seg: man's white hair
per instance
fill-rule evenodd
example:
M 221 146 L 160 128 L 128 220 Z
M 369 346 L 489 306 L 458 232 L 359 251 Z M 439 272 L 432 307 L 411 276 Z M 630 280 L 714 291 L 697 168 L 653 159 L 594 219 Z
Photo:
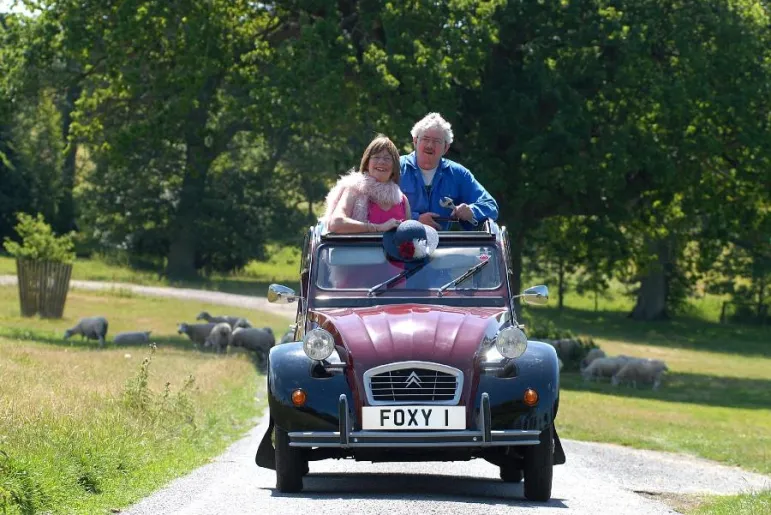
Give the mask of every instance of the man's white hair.
M 442 131 L 444 135 L 445 143 L 449 145 L 453 142 L 453 132 L 451 128 L 451 124 L 447 121 L 438 113 L 433 112 L 427 115 L 419 121 L 412 127 L 411 134 L 413 138 L 418 138 L 428 130 L 433 129 L 438 129 Z

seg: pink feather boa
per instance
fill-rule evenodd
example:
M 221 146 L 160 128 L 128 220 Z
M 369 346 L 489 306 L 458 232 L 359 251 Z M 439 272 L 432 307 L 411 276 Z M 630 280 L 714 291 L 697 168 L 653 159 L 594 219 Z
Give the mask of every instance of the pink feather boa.
M 352 219 L 363 222 L 368 222 L 368 205 L 370 200 L 387 209 L 400 202 L 402 198 L 402 193 L 399 186 L 391 181 L 384 183 L 379 182 L 371 176 L 357 171 L 352 171 L 341 177 L 327 195 L 325 210 L 322 220 L 328 222 L 347 189 L 355 196 L 353 212 L 347 215 Z

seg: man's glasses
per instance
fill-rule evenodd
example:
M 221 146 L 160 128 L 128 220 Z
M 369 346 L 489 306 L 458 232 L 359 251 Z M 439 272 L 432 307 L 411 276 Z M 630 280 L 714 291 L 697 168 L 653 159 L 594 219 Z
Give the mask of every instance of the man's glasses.
M 421 143 L 426 144 L 432 144 L 435 146 L 443 146 L 444 144 L 444 139 L 436 138 L 422 136 L 418 138 Z

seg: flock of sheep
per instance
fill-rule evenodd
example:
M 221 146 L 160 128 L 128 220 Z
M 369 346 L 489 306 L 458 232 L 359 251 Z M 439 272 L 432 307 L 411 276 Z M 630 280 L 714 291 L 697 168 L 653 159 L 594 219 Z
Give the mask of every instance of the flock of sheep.
M 226 350 L 228 346 L 243 348 L 254 352 L 264 360 L 270 348 L 275 345 L 276 340 L 271 327 L 255 328 L 244 318 L 225 315 L 215 317 L 204 311 L 197 316 L 195 320 L 204 320 L 204 323 L 178 323 L 178 334 L 185 334 L 197 345 L 205 348 L 212 347 L 215 352 L 220 353 Z M 590 349 L 580 362 L 580 371 L 585 381 L 609 379 L 614 386 L 621 384 L 632 384 L 636 389 L 637 385 L 650 384 L 654 390 L 659 388 L 663 373 L 669 370 L 666 364 L 660 360 L 633 357 L 622 355 L 609 357 L 600 349 L 595 347 Z M 67 339 L 74 335 L 80 335 L 85 338 L 99 341 L 100 346 L 104 346 L 109 322 L 103 317 L 88 317 L 80 319 L 75 326 L 65 331 L 64 338 Z M 585 348 L 581 340 L 571 339 L 543 340 L 555 348 L 562 368 L 563 361 L 569 361 L 585 353 Z M 149 342 L 151 331 L 136 331 L 119 333 L 112 339 L 115 344 L 139 344 Z M 290 328 L 281 338 L 280 344 L 294 339 L 294 331 Z
M 220 353 L 226 350 L 228 346 L 239 347 L 255 352 L 262 357 L 266 357 L 269 350 L 276 342 L 273 332 L 270 327 L 255 328 L 244 318 L 225 315 L 221 316 L 213 316 L 204 311 L 197 316 L 195 320 L 204 320 L 204 323 L 178 323 L 178 334 L 184 334 L 198 346 L 207 348 L 212 347 L 215 352 Z M 105 317 L 86 317 L 80 319 L 76 325 L 66 330 L 64 334 L 64 340 L 79 334 L 84 339 L 97 340 L 101 348 L 105 345 L 109 324 Z M 139 344 L 149 342 L 151 331 L 133 331 L 118 333 L 113 339 L 113 343 L 120 344 Z M 294 332 L 290 329 L 282 336 L 281 343 L 293 340 Z
M 609 357 L 599 348 L 590 348 L 580 363 L 580 371 L 585 381 L 609 379 L 612 385 L 628 384 L 636 388 L 639 385 L 651 385 L 654 390 L 659 388 L 663 374 L 669 370 L 665 362 L 660 360 L 634 357 L 622 355 Z M 561 361 L 570 359 L 583 353 L 585 348 L 580 340 L 570 339 L 546 341 L 554 347 Z

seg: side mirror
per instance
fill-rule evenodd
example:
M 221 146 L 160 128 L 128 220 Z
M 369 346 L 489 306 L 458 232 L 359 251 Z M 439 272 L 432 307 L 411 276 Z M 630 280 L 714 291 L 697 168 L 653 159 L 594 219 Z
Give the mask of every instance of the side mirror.
M 544 285 L 538 285 L 526 289 L 522 292 L 523 293 L 515 297 L 522 297 L 523 301 L 530 304 L 539 305 L 544 305 L 548 303 L 548 288 Z
M 279 284 L 270 284 L 268 291 L 267 298 L 270 303 L 277 303 L 288 304 L 297 300 L 297 296 L 293 289 Z

